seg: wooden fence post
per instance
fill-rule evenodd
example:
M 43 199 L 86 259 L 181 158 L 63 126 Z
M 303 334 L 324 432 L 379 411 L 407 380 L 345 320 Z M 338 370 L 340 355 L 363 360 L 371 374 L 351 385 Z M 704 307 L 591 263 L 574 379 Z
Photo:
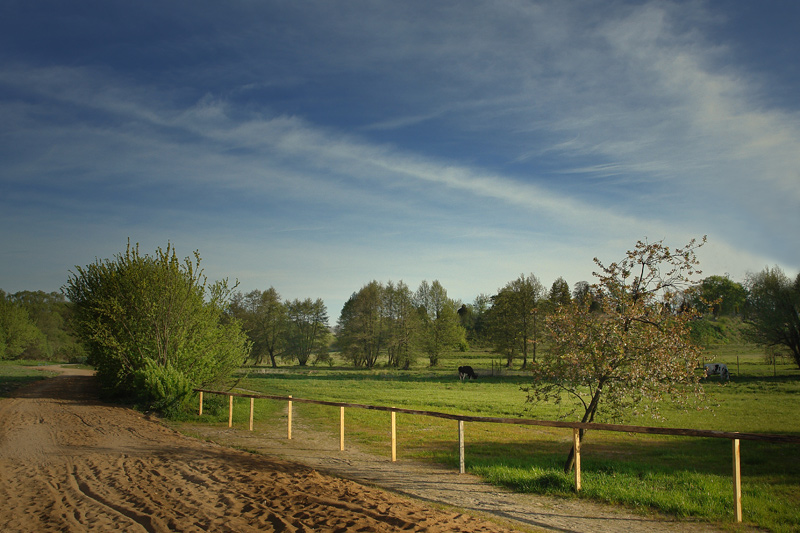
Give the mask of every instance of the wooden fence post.
M 292 440 L 292 399 L 291 401 L 292 396 L 290 395 L 289 394 L 288 409 L 288 440 Z
M 465 458 L 464 435 L 464 421 L 459 419 L 458 424 L 459 450 L 459 470 L 461 474 L 465 473 Z
M 253 431 L 254 408 L 254 399 L 252 396 L 250 399 L 250 408 L 249 427 L 249 431 Z
M 340 406 L 340 451 L 344 451 L 344 406 Z
M 581 474 L 580 451 L 580 430 L 577 428 L 573 428 L 573 436 L 574 458 L 574 466 L 575 478 L 576 492 L 579 492 L 581 489 Z
M 391 410 L 391 458 L 392 462 L 396 462 L 396 412 Z
M 228 428 L 232 427 L 233 413 L 233 397 L 231 394 L 229 397 L 229 423 Z
M 203 412 L 203 393 L 201 390 L 199 393 L 199 415 L 197 416 L 202 416 Z
M 737 523 L 742 521 L 741 487 L 741 472 L 740 449 L 740 439 L 732 439 L 733 465 L 733 478 L 734 500 L 735 520 Z

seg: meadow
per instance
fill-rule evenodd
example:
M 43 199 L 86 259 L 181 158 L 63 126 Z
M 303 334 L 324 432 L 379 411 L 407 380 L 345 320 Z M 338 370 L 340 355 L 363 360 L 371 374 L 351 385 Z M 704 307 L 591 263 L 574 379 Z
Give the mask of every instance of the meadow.
M 573 475 L 563 473 L 563 463 L 571 445 L 571 433 L 568 429 L 467 422 L 466 427 L 466 471 L 513 490 L 595 500 L 623 505 L 646 513 L 653 510 L 679 517 L 711 521 L 733 528 L 732 463 L 731 441 L 725 439 L 695 438 L 591 431 L 582 444 L 582 492 L 575 494 Z M 454 353 L 435 369 L 421 367 L 408 371 L 383 368 L 360 370 L 344 367 L 292 367 L 252 369 L 239 383 L 240 390 L 279 396 L 433 411 L 465 415 L 556 420 L 560 414 L 553 406 L 528 404 L 523 387 L 530 382 L 525 372 L 505 370 L 488 352 Z M 666 410 L 664 421 L 631 417 L 626 424 L 800 436 L 800 371 L 787 362 L 769 365 L 757 348 L 749 346 L 718 346 L 707 358 L 728 364 L 733 379 L 722 384 L 716 376 L 705 380 L 705 409 L 688 412 Z M 744 523 L 775 531 L 800 530 L 800 445 L 741 441 Z M 399 413 L 397 417 L 397 452 L 400 457 L 445 464 L 457 470 L 459 458 L 456 421 Z M 388 458 L 390 454 L 389 414 L 380 410 L 346 409 L 346 438 L 348 443 Z M 294 402 L 295 418 L 320 430 L 338 434 L 339 415 L 337 407 Z M 254 423 L 286 424 L 285 401 L 259 400 Z M 204 423 L 227 424 L 227 398 L 206 395 Z M 481 376 L 478 380 L 459 382 L 456 369 L 459 364 L 471 364 Z M 249 417 L 249 400 L 235 397 L 234 418 L 242 422 Z

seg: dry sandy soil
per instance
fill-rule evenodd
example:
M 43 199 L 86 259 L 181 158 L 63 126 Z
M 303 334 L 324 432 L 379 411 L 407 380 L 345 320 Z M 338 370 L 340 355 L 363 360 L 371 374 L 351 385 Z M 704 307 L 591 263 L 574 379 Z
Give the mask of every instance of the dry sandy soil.
M 331 438 L 318 435 L 290 441 L 243 429 L 202 430 L 219 442 L 244 445 L 264 453 L 253 454 L 182 435 L 133 410 L 98 402 L 92 377 L 74 372 L 37 382 L 0 401 L 0 525 L 0 531 L 426 531 L 497 532 L 516 530 L 599 531 L 710 531 L 709 525 L 646 518 L 583 502 L 513 495 L 454 472 L 402 462 L 394 463 L 351 450 L 331 452 Z

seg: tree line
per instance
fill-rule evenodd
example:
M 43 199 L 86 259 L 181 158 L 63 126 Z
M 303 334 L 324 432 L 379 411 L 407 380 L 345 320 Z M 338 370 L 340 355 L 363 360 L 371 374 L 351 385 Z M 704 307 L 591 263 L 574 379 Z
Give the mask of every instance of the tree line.
M 69 361 L 78 362 L 85 358 L 85 351 L 82 344 L 76 336 L 72 327 L 73 307 L 62 292 L 22 291 L 10 294 L 0 289 L 0 359 L 23 359 Z
M 572 346 L 573 352 L 589 353 L 598 346 L 581 343 L 594 334 L 610 340 L 613 332 L 604 330 L 617 314 L 639 309 L 641 315 L 624 326 L 625 335 L 644 323 L 657 324 L 661 318 L 681 317 L 680 332 L 697 343 L 699 324 L 734 315 L 749 324 L 749 339 L 792 357 L 800 368 L 800 274 L 793 281 L 776 266 L 748 276 L 743 285 L 721 275 L 690 282 L 690 275 L 670 279 L 666 266 L 688 273 L 690 248 L 670 251 L 660 243 L 640 243 L 622 260 L 602 267 L 595 283 L 580 281 L 571 288 L 561 276 L 547 289 L 534 274 L 521 275 L 490 295 L 481 294 L 470 304 L 452 299 L 439 281 L 423 281 L 414 291 L 403 282 L 370 281 L 349 297 L 332 328 L 322 299 L 284 300 L 274 288 L 240 293 L 224 281 L 209 283 L 202 272 L 199 253 L 180 261 L 171 245 L 153 255 L 141 254 L 135 245 L 113 258 L 74 269 L 61 293 L 23 292 L 8 294 L 0 290 L 0 359 L 78 360 L 85 356 L 97 369 L 107 391 L 165 408 L 194 387 L 227 382 L 235 369 L 246 363 L 277 366 L 279 362 L 303 365 L 329 362 L 332 349 L 353 366 L 371 368 L 378 364 L 407 369 L 423 358 L 429 366 L 437 366 L 443 353 L 477 346 L 490 349 L 504 358 L 507 364 L 540 371 L 550 356 Z M 645 273 L 652 269 L 658 274 L 651 297 L 644 287 Z M 656 342 L 668 328 L 662 326 L 648 333 L 648 342 Z
M 380 363 L 395 368 L 408 369 L 423 357 L 431 367 L 438 364 L 442 353 L 475 347 L 488 348 L 503 358 L 509 368 L 517 361 L 520 368 L 527 368 L 543 349 L 547 321 L 564 305 L 575 304 L 600 313 L 609 291 L 601 285 L 580 281 L 571 288 L 563 277 L 556 278 L 548 290 L 533 273 L 513 279 L 492 295 L 479 294 L 471 304 L 452 299 L 439 281 L 423 281 L 415 291 L 402 281 L 371 281 L 352 294 L 345 304 L 335 327 L 328 329 L 322 300 L 283 302 L 275 288 L 236 294 L 230 308 L 232 315 L 241 321 L 253 347 L 249 361 L 257 365 L 268 363 L 275 367 L 279 361 L 294 362 L 300 365 L 330 361 L 329 350 L 334 350 L 355 367 L 371 368 Z M 688 325 L 691 338 L 700 345 L 715 341 L 708 324 L 725 317 L 739 318 L 749 325 L 747 340 L 774 348 L 792 357 L 800 368 L 800 344 L 797 340 L 797 311 L 800 307 L 800 274 L 793 282 L 777 266 L 749 276 L 744 284 L 731 280 L 729 276 L 713 275 L 671 293 L 671 310 L 694 309 L 699 313 Z M 315 324 L 316 337 L 305 343 L 314 352 L 299 350 L 298 334 L 304 330 L 304 324 Z
M 238 292 L 232 298 L 228 308 L 230 316 L 239 322 L 251 343 L 248 361 L 258 365 L 268 362 L 274 367 L 278 367 L 278 359 L 287 362 L 296 361 L 301 366 L 306 366 L 310 360 L 314 364 L 330 360 L 329 351 L 331 336 L 328 324 L 327 308 L 322 300 L 307 298 L 303 300 L 296 299 L 284 302 L 275 288 L 271 287 L 265 291 L 255 290 L 245 294 Z

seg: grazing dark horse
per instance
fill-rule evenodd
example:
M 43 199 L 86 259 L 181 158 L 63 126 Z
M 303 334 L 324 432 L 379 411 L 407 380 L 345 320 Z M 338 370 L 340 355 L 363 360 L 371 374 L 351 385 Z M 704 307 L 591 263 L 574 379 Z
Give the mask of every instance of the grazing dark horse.
M 459 377 L 462 382 L 465 378 L 470 379 L 477 379 L 477 376 L 471 366 L 458 366 Z

